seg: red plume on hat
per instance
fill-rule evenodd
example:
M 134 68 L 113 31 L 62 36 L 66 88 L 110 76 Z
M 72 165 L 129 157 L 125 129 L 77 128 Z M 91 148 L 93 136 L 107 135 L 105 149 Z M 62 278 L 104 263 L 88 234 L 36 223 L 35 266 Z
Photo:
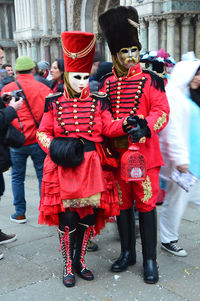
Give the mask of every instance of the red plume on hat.
M 69 31 L 61 33 L 64 60 L 65 70 L 67 72 L 77 72 L 90 73 L 93 62 L 94 55 L 95 49 L 95 35 L 92 33 L 76 31 L 68 32 Z

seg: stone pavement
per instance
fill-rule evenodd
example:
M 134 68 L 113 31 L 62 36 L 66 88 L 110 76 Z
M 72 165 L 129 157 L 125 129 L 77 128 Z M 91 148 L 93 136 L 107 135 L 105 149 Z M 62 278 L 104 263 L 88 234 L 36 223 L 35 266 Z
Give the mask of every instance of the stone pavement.
M 14 212 L 10 182 L 10 171 L 5 173 L 6 185 L 6 191 L 0 203 L 0 226 L 5 233 L 16 233 L 18 238 L 15 242 L 5 245 L 0 246 L 0 248 L 4 253 L 4 259 L 0 260 L 0 301 L 39 301 L 66 301 L 147 301 L 151 300 L 160 301 L 200 301 L 200 215 L 192 205 L 188 207 L 181 225 L 180 234 L 180 242 L 188 252 L 189 256 L 182 258 L 170 255 L 160 249 L 159 236 L 158 237 L 158 257 L 160 277 L 160 281 L 155 285 L 149 285 L 144 283 L 142 277 L 142 259 L 140 238 L 137 239 L 137 261 L 136 265 L 130 267 L 127 272 L 119 273 L 110 273 L 110 267 L 112 262 L 119 255 L 120 247 L 115 224 L 108 224 L 101 234 L 95 238 L 99 246 L 99 251 L 87 253 L 87 260 L 88 266 L 93 272 L 95 276 L 94 280 L 90 282 L 85 281 L 77 276 L 76 279 L 76 286 L 72 288 L 66 288 L 62 283 L 62 258 L 60 253 L 58 252 L 59 246 L 56 227 L 41 226 L 37 224 L 39 199 L 38 192 L 38 185 L 31 161 L 28 161 L 26 180 L 27 217 L 29 221 L 25 224 L 18 224 L 14 223 L 9 220 L 10 215 Z M 162 207 L 158 207 L 158 218 L 160 210 Z

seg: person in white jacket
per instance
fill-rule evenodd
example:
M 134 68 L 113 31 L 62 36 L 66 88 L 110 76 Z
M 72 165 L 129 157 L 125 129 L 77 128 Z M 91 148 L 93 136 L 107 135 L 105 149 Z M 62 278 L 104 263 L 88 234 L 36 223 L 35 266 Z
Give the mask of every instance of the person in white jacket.
M 200 60 L 188 60 L 177 63 L 173 70 L 167 85 L 166 86 L 166 92 L 170 107 L 170 115 L 169 122 L 165 129 L 160 134 L 160 145 L 162 154 L 166 164 L 161 170 L 160 177 L 166 181 L 166 195 L 163 204 L 160 219 L 160 228 L 161 248 L 170 253 L 179 256 L 187 256 L 187 252 L 182 248 L 177 245 L 179 234 L 179 227 L 185 210 L 189 201 L 194 202 L 200 212 L 200 133 L 199 129 L 200 111 Z M 198 179 L 188 192 L 186 191 L 169 178 L 174 169 L 178 169 L 181 173 L 192 172 Z

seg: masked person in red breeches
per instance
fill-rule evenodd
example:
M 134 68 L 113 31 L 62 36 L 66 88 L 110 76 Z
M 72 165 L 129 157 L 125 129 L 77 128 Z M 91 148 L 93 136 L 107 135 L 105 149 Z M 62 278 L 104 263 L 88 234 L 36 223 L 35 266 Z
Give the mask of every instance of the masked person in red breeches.
M 156 260 L 157 234 L 156 203 L 159 187 L 159 176 L 160 166 L 165 165 L 161 154 L 159 144 L 158 134 L 166 125 L 168 121 L 169 108 L 167 99 L 165 93 L 163 79 L 159 78 L 155 73 L 142 70 L 139 61 L 139 53 L 141 46 L 139 39 L 139 32 L 138 13 L 134 7 L 120 7 L 112 8 L 100 15 L 99 20 L 100 25 L 111 52 L 114 67 L 113 74 L 106 77 L 102 81 L 102 86 L 101 91 L 105 91 L 108 95 L 111 106 L 112 114 L 116 121 L 131 115 L 139 127 L 131 134 L 132 140 L 139 148 L 139 152 L 146 158 L 147 164 L 147 171 L 145 180 L 126 183 L 121 178 L 119 165 L 117 176 L 117 181 L 119 185 L 120 193 L 120 214 L 117 218 L 117 224 L 120 237 L 121 247 L 121 254 L 117 261 L 114 262 L 111 268 L 112 272 L 120 272 L 126 270 L 128 266 L 132 265 L 136 263 L 135 239 L 135 225 L 134 214 L 132 208 L 135 200 L 135 206 L 139 213 L 139 222 L 142 245 L 144 276 L 145 283 L 156 283 L 159 278 Z M 116 149 L 121 155 L 127 150 L 128 144 L 127 136 L 112 139 Z
M 106 211 L 108 216 L 113 216 L 119 214 L 119 205 L 118 190 L 112 172 L 102 170 L 99 156 L 95 147 L 103 140 L 103 136 L 114 137 L 125 135 L 122 127 L 127 123 L 126 119 L 114 120 L 109 110 L 109 104 L 106 99 L 106 93 L 89 94 L 89 75 L 93 61 L 95 46 L 95 37 L 93 33 L 78 32 L 65 32 L 61 34 L 65 66 L 64 79 L 64 94 L 59 92 L 46 98 L 45 112 L 37 134 L 37 140 L 41 147 L 47 154 L 44 165 L 43 177 L 41 193 L 39 224 L 57 225 L 60 241 L 60 247 L 64 261 L 63 282 L 65 286 L 70 287 L 75 286 L 75 272 L 85 280 L 93 280 L 94 276 L 91 271 L 87 269 L 84 259 L 89 238 L 97 232 L 104 226 L 102 217 Z M 97 206 L 100 214 L 95 214 Z

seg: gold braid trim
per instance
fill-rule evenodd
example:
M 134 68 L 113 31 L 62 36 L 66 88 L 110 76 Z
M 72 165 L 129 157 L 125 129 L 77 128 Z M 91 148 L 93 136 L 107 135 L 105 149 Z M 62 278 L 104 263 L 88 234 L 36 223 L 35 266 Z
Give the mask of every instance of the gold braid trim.
M 120 206 L 121 205 L 123 204 L 122 197 L 122 191 L 121 190 L 118 182 L 116 182 L 118 190 L 119 198 L 120 201 L 119 202 Z
M 49 148 L 51 140 L 49 139 L 51 138 L 48 138 L 45 132 L 37 132 L 36 135 L 38 138 L 38 139 L 43 146 Z
M 76 208 L 90 206 L 98 207 L 100 204 L 101 193 L 97 193 L 93 195 L 88 197 L 82 198 L 72 199 L 68 199 L 62 200 L 63 204 L 63 207 L 66 208 L 71 207 Z
M 148 201 L 152 196 L 152 188 L 149 176 L 147 176 L 145 181 L 142 182 L 142 185 L 144 189 L 144 198 L 141 200 L 144 202 L 148 202 Z
M 162 112 L 162 116 L 158 118 L 156 124 L 154 126 L 154 131 L 159 130 L 162 126 L 163 124 L 167 122 L 167 114 L 164 112 Z

